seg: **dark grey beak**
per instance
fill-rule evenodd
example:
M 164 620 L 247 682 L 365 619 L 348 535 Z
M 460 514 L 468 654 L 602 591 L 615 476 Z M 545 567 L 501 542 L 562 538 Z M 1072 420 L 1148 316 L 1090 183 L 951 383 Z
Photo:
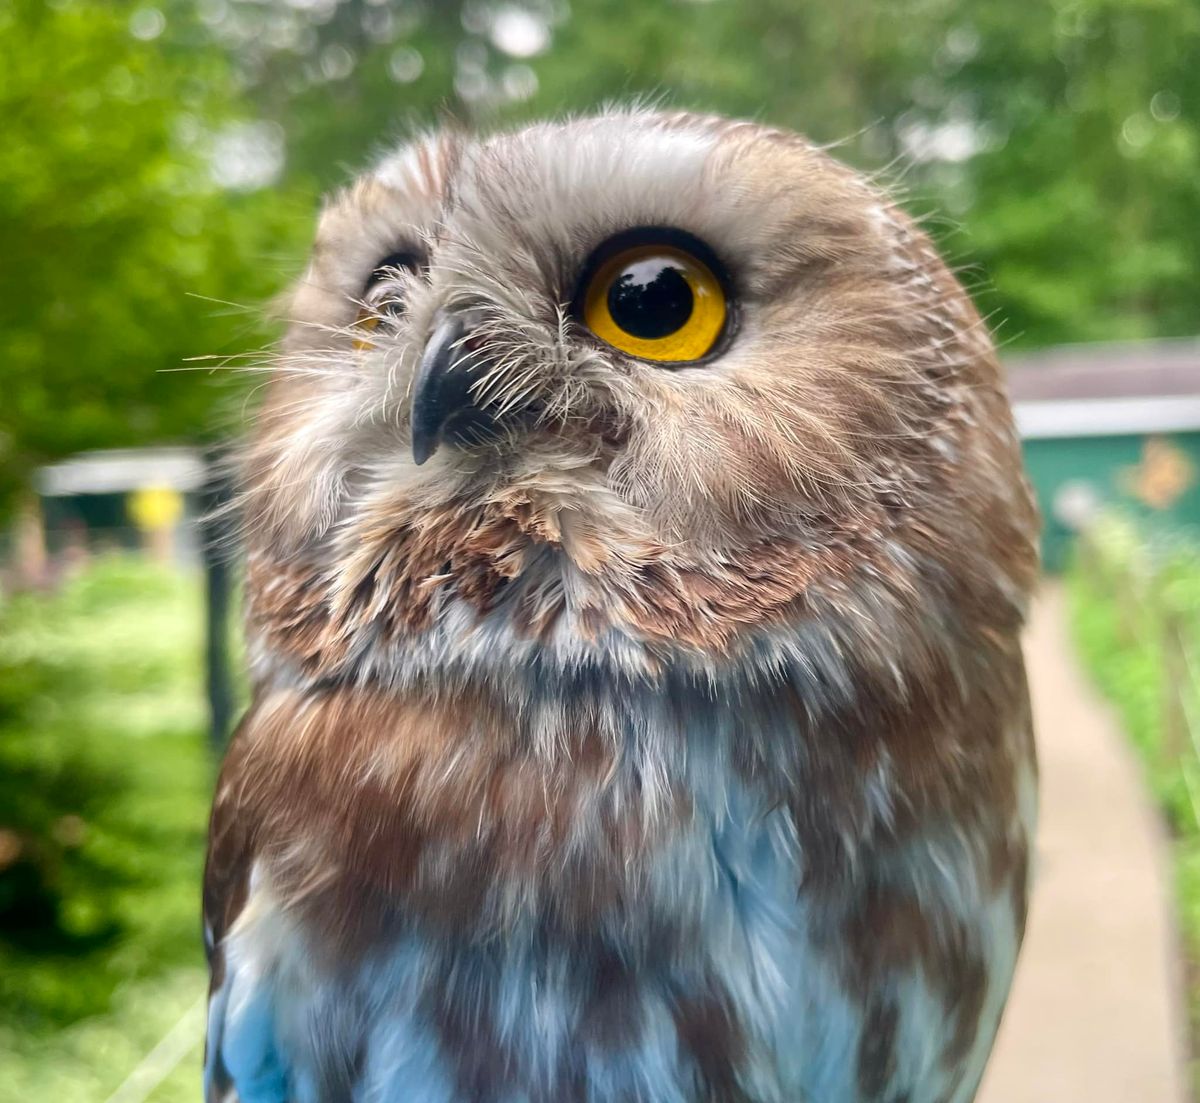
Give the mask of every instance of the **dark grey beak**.
M 487 371 L 487 360 L 473 347 L 471 328 L 476 319 L 469 312 L 443 314 L 426 346 L 413 384 L 411 418 L 412 453 L 415 464 L 422 465 L 447 438 L 467 441 L 486 437 L 495 423 L 476 402 L 472 390 Z

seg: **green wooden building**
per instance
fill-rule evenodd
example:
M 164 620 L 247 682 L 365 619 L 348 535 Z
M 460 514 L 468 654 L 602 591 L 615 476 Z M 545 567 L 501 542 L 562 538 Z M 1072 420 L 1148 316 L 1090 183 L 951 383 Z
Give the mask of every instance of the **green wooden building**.
M 1200 340 L 1189 339 L 1109 345 L 1062 347 L 1006 359 L 1009 385 L 1029 471 L 1045 516 L 1043 555 L 1048 570 L 1063 568 L 1074 531 L 1103 505 L 1117 503 L 1168 524 L 1200 530 Z

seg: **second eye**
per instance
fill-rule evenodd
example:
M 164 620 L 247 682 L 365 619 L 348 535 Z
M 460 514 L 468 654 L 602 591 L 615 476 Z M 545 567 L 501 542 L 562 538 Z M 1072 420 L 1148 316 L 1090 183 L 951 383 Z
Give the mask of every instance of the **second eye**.
M 356 324 L 364 333 L 370 333 L 390 319 L 395 319 L 404 312 L 405 306 L 401 293 L 399 275 L 403 272 L 418 272 L 421 268 L 421 260 L 414 253 L 398 252 L 385 257 L 375 268 L 365 286 Z M 366 336 L 355 339 L 355 347 L 369 350 L 374 347 Z

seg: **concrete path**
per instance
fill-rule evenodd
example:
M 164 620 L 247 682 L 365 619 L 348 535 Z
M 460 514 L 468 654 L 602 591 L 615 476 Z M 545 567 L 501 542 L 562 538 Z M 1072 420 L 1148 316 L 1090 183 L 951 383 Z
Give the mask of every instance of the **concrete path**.
M 1185 1097 L 1180 977 L 1175 956 L 1170 874 L 1162 829 L 1145 796 L 1137 766 L 1109 708 L 1082 676 L 1069 647 L 1062 593 L 1051 585 L 1037 605 L 1026 643 L 1042 772 L 1042 798 L 1037 877 L 1027 935 L 1013 993 L 978 1103 L 1182 1103 Z

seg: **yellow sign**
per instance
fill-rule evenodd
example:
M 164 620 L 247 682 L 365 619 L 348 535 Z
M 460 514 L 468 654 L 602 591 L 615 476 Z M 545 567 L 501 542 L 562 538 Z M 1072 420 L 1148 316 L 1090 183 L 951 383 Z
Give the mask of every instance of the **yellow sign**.
M 182 515 L 184 507 L 183 495 L 171 488 L 150 486 L 142 488 L 132 493 L 128 499 L 128 512 L 134 523 L 142 531 L 151 532 L 168 530 L 176 524 Z

